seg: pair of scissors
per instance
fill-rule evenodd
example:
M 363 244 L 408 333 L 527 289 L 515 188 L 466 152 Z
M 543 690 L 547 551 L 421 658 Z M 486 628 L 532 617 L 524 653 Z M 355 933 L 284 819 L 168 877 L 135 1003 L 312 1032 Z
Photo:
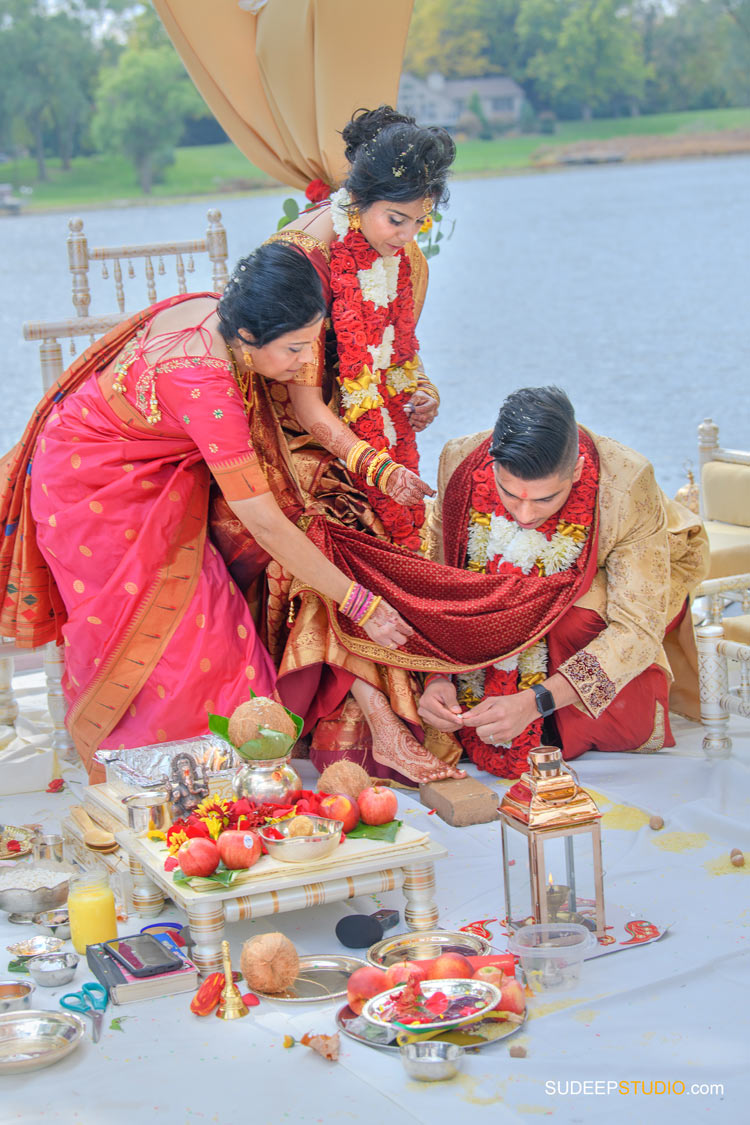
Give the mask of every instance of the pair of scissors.
M 92 1020 L 92 1039 L 94 1043 L 98 1042 L 101 1034 L 103 1019 L 103 1014 L 107 1006 L 109 998 L 107 990 L 99 983 L 87 983 L 82 986 L 81 991 L 64 995 L 60 1000 L 60 1004 L 63 1008 L 90 1016 Z

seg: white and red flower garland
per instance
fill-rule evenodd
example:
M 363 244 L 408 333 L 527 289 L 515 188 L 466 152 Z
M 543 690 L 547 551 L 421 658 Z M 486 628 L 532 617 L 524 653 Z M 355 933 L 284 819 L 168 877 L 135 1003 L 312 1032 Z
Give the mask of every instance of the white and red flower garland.
M 521 529 L 505 509 L 496 489 L 492 461 L 473 472 L 471 506 L 468 534 L 468 569 L 491 574 L 535 573 L 544 576 L 570 569 L 577 561 L 586 543 L 593 523 L 598 487 L 597 469 L 581 447 L 584 463 L 581 479 L 575 483 L 564 506 L 537 529 Z M 510 695 L 547 679 L 547 644 L 543 638 L 516 656 L 488 668 L 460 675 L 457 679 L 459 702 L 466 707 L 476 706 L 484 697 Z M 541 743 L 542 717 L 536 719 L 509 744 L 496 747 L 484 743 L 473 728 L 464 728 L 459 735 L 465 750 L 477 765 L 499 776 L 517 779 L 526 768 L 528 751 Z
M 331 213 L 334 229 L 331 256 L 332 321 L 337 341 L 342 417 L 355 434 L 378 450 L 386 448 L 393 459 L 416 473 L 419 466 L 416 437 L 403 407 L 417 388 L 417 373 L 420 369 L 417 352 L 410 262 L 403 249 L 388 259 L 379 255 L 360 232 L 349 229 L 351 196 L 342 188 L 331 196 Z M 424 504 L 409 508 L 396 503 L 376 488 L 365 485 L 366 494 L 393 542 L 415 551 L 420 547 L 420 529 L 424 520 Z

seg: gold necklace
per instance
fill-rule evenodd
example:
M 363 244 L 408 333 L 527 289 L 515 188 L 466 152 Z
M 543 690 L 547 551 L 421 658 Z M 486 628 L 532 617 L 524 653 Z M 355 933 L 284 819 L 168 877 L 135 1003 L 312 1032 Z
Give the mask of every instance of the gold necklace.
M 254 392 L 251 383 L 252 370 L 241 372 L 238 366 L 237 361 L 230 343 L 226 342 L 227 349 L 233 369 L 234 378 L 240 392 L 243 405 L 246 414 L 249 418 L 253 406 Z

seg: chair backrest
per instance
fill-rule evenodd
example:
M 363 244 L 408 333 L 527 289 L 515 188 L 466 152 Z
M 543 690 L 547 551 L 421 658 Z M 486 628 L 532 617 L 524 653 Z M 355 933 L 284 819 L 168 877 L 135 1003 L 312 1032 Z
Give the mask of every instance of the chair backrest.
M 80 217 L 69 220 L 67 244 L 69 265 L 72 277 L 72 300 L 78 316 L 58 321 L 28 322 L 23 325 L 24 339 L 40 341 L 40 363 L 43 388 L 45 392 L 60 376 L 66 367 L 60 340 L 71 340 L 71 354 L 75 355 L 77 338 L 86 337 L 90 343 L 127 316 L 122 262 L 126 260 L 128 277 L 135 277 L 134 260 L 143 259 L 146 284 L 146 300 L 136 301 L 133 311 L 157 300 L 156 277 L 166 275 L 165 258 L 174 257 L 178 292 L 187 293 L 186 274 L 194 271 L 194 254 L 207 253 L 211 264 L 212 284 L 215 292 L 222 292 L 227 280 L 227 239 L 219 210 L 210 209 L 207 216 L 209 225 L 204 238 L 186 241 L 89 248 Z M 89 280 L 89 264 L 100 260 L 104 277 L 108 279 L 111 266 L 118 312 L 90 316 L 91 291 Z
M 187 293 L 186 273 L 194 272 L 194 254 L 206 253 L 211 263 L 213 288 L 217 292 L 222 292 L 227 282 L 227 239 L 219 210 L 212 209 L 207 212 L 208 228 L 203 238 L 193 240 L 112 247 L 89 247 L 81 218 L 70 219 L 67 243 L 69 267 L 72 277 L 72 299 L 77 316 L 88 317 L 91 299 L 89 276 L 90 262 L 102 262 L 102 276 L 107 280 L 111 264 L 117 306 L 121 314 L 125 312 L 125 294 L 122 262 L 127 261 L 127 274 L 129 278 L 135 277 L 134 260 L 143 259 L 147 290 L 147 303 L 151 304 L 157 301 L 156 274 L 162 276 L 166 274 L 165 258 L 174 258 L 178 293 Z
M 698 455 L 701 484 L 701 515 L 704 520 L 712 520 L 743 527 L 750 527 L 750 452 L 728 449 L 719 446 L 718 438 L 719 428 L 711 419 L 705 419 L 698 428 Z

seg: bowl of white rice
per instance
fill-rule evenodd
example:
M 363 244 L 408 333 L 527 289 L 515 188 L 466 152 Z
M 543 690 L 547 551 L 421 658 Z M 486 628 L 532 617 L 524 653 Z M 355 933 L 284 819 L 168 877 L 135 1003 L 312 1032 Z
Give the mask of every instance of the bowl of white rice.
M 49 867 L 28 863 L 16 863 L 10 865 L 0 864 L 0 909 L 9 913 L 34 914 L 61 906 L 67 902 L 70 880 L 73 872 L 62 867 L 58 864 Z

